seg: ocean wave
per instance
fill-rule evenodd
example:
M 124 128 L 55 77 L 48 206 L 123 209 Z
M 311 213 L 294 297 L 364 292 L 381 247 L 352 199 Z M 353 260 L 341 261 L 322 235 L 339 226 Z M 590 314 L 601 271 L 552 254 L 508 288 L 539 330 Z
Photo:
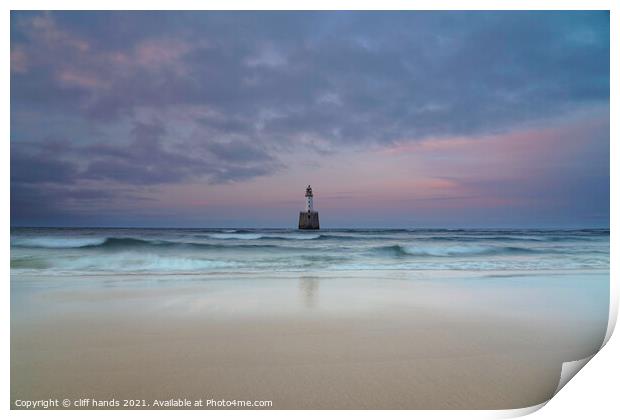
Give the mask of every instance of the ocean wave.
M 421 236 L 401 238 L 392 236 L 360 235 L 324 233 L 292 233 L 286 232 L 266 233 L 230 232 L 232 233 L 209 233 L 205 235 L 193 235 L 190 239 L 186 237 L 161 239 L 144 237 L 105 236 L 79 237 L 38 236 L 19 237 L 11 238 L 11 246 L 19 248 L 48 248 L 52 249 L 87 248 L 100 247 L 104 248 L 151 247 L 182 246 L 191 247 L 214 248 L 223 247 L 226 241 L 246 241 L 257 242 L 253 246 L 258 247 L 259 242 L 278 241 L 322 241 L 331 242 L 368 241 L 372 242 L 408 239 L 419 242 L 434 243 L 468 243 L 491 242 L 555 242 L 576 240 L 572 238 L 549 238 L 529 236 Z M 458 253 L 459 247 L 449 245 L 445 247 L 437 245 L 435 249 L 448 249 Z M 469 250 L 476 248 L 472 246 L 462 247 Z M 244 246 L 239 244 L 235 245 L 229 244 L 229 246 Z M 264 244 L 264 247 L 277 246 Z M 429 251 L 435 248 L 428 247 Z
M 128 251 L 127 252 L 111 253 L 85 254 L 77 258 L 69 256 L 61 257 L 52 256 L 24 257 L 12 257 L 11 262 L 11 270 L 42 271 L 50 273 L 86 272 L 109 273 L 121 272 L 126 273 L 136 272 L 143 273 L 203 273 L 216 271 L 236 269 L 252 271 L 257 270 L 272 270 L 323 269 L 348 262 L 351 258 L 344 256 L 314 255 L 305 255 L 292 258 L 267 256 L 257 259 L 250 260 L 238 257 L 232 259 L 194 254 L 155 253 Z
M 502 242 L 511 242 L 515 241 L 520 242 L 527 242 L 531 241 L 540 242 L 545 242 L 550 240 L 550 238 L 539 236 L 527 236 L 523 235 L 519 236 L 489 236 L 481 235 L 477 236 L 467 235 L 458 235 L 454 236 L 435 236 L 416 238 L 416 240 L 438 241 L 455 242 L 472 242 L 489 241 L 493 242 L 497 241 Z
M 322 234 L 316 239 L 321 240 L 337 240 L 348 241 L 371 240 L 388 240 L 395 238 L 392 236 L 388 236 L 366 235 L 342 235 L 326 234 Z
M 254 233 L 214 233 L 206 235 L 210 238 L 215 239 L 223 239 L 227 240 L 231 239 L 248 240 L 253 240 L 260 239 L 265 235 Z
M 151 254 L 138 255 L 132 254 L 113 254 L 86 256 L 76 259 L 67 258 L 53 259 L 38 259 L 24 260 L 12 262 L 12 268 L 31 269 L 49 269 L 60 272 L 64 271 L 75 272 L 135 272 L 150 273 L 165 272 L 169 273 L 180 272 L 205 272 L 224 269 L 228 270 L 236 268 L 239 264 L 233 261 L 218 260 L 202 258 L 175 256 L 166 256 Z
M 111 249 L 152 248 L 165 248 L 169 247 L 188 248 L 219 249 L 234 248 L 273 248 L 278 246 L 269 244 L 239 244 L 231 245 L 207 243 L 136 238 L 130 237 L 82 238 L 25 238 L 11 241 L 12 247 L 25 248 L 84 249 Z
M 214 233 L 207 236 L 212 239 L 231 240 L 311 240 L 318 239 L 324 235 L 312 234 L 305 234 L 301 233 L 299 234 L 281 233 L 273 234 L 267 233 L 263 234 L 249 233 Z
M 44 236 L 40 237 L 26 237 L 11 239 L 11 246 L 16 247 L 41 248 L 79 248 L 89 246 L 95 246 L 102 245 L 106 240 L 106 238 L 88 237 L 80 237 L 68 238 L 48 236 Z
M 124 238 L 111 237 L 106 239 L 103 243 L 96 245 L 89 245 L 81 248 L 127 249 L 138 248 L 183 248 L 219 250 L 228 249 L 239 249 L 276 248 L 276 245 L 266 244 L 220 244 L 197 242 L 178 241 L 158 240 L 153 240 L 133 238 L 128 237 Z
M 476 246 L 465 246 L 461 247 L 457 246 L 447 247 L 427 247 L 400 245 L 391 245 L 372 248 L 372 252 L 376 255 L 402 257 L 408 256 L 421 257 L 445 257 L 468 256 L 474 256 L 497 255 L 502 254 L 506 255 L 513 254 L 529 254 L 541 252 L 540 251 L 528 248 L 518 247 L 498 247 Z
M 494 242 L 560 242 L 587 241 L 596 241 L 600 239 L 595 235 L 586 236 L 582 235 L 572 235 L 568 234 L 558 235 L 534 235 L 516 234 L 512 235 L 472 234 L 458 234 L 456 235 L 414 236 L 416 240 L 444 242 L 479 242 L 483 241 Z
M 472 230 L 466 231 L 444 230 L 341 230 L 299 231 L 295 229 L 236 229 L 230 228 L 206 229 L 57 229 L 31 228 L 11 230 L 11 270 L 49 275 L 57 273 L 122 272 L 159 273 L 204 273 L 214 271 L 272 271 L 328 269 L 379 269 L 478 269 L 591 268 L 609 268 L 609 246 L 608 231 L 495 231 Z M 590 242 L 572 242 L 575 238 L 584 238 Z

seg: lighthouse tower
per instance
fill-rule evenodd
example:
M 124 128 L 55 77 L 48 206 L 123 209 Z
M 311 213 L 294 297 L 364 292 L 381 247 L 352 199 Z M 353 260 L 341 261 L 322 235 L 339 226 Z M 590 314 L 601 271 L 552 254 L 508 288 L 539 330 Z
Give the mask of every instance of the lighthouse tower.
M 314 211 L 313 208 L 313 194 L 312 189 L 310 185 L 306 188 L 305 198 L 306 196 L 306 211 L 310 213 Z
M 319 230 L 319 215 L 317 211 L 314 211 L 313 204 L 313 194 L 312 189 L 310 185 L 307 186 L 305 195 L 306 199 L 306 205 L 305 211 L 300 212 L 299 217 L 299 229 L 308 230 Z

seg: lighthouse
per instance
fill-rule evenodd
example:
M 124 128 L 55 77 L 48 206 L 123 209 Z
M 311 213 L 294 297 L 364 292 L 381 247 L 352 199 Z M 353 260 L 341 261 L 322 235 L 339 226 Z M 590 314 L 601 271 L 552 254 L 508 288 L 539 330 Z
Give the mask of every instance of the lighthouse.
M 313 206 L 313 194 L 312 189 L 310 185 L 306 188 L 305 198 L 306 196 L 306 212 L 310 213 L 314 211 Z
M 305 211 L 300 212 L 299 217 L 299 224 L 298 228 L 305 230 L 319 230 L 319 216 L 318 212 L 314 210 L 313 205 L 313 193 L 312 189 L 310 185 L 307 186 L 305 196 L 306 200 L 305 205 Z

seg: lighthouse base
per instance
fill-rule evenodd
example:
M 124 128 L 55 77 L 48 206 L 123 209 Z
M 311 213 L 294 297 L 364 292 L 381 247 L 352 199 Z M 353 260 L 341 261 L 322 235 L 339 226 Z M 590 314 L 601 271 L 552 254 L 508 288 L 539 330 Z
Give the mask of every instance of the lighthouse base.
M 319 213 L 314 211 L 310 212 L 300 212 L 299 217 L 299 229 L 306 230 L 316 230 L 320 229 L 319 220 Z

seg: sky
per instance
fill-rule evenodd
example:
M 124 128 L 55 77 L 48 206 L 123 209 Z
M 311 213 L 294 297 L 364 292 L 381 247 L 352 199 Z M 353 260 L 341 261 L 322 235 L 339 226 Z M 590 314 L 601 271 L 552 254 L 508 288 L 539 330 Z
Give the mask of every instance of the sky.
M 11 12 L 11 226 L 296 227 L 298 212 L 304 208 L 304 188 L 311 183 L 323 227 L 483 227 L 584 228 L 609 226 L 609 63 L 609 13 L 605 11 L 407 12 Z

